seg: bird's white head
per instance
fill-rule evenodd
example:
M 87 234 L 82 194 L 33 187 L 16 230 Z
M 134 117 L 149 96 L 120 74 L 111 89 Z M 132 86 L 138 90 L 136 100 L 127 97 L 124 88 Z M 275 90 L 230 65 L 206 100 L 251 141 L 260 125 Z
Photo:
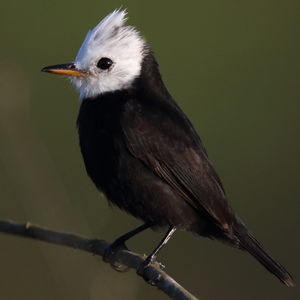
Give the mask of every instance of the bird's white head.
M 125 25 L 127 13 L 123 10 L 116 10 L 107 16 L 93 29 L 89 31 L 83 42 L 73 63 L 69 64 L 50 66 L 43 69 L 42 71 L 69 76 L 72 82 L 80 92 L 80 98 L 92 98 L 104 93 L 124 89 L 130 86 L 136 77 L 140 76 L 143 58 L 146 54 L 147 50 L 146 42 L 134 27 Z

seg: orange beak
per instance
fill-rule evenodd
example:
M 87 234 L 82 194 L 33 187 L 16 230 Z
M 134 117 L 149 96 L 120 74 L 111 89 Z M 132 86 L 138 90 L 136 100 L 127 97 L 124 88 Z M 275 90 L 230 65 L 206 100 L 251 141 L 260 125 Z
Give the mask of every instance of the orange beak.
M 87 74 L 86 72 L 79 70 L 76 67 L 73 63 L 67 63 L 69 64 L 64 64 L 48 66 L 43 68 L 41 71 L 60 75 L 69 76 L 86 76 Z

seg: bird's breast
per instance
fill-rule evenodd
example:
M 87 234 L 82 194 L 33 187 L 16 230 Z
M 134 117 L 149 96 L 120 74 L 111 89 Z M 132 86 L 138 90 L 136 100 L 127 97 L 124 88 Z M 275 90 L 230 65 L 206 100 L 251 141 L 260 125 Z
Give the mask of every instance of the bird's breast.
M 124 146 L 122 140 L 122 134 L 120 124 L 120 109 L 115 105 L 102 103 L 96 99 L 83 100 L 80 110 L 77 122 L 81 150 L 87 172 L 98 188 L 105 190 L 112 179 L 119 163 L 120 155 Z

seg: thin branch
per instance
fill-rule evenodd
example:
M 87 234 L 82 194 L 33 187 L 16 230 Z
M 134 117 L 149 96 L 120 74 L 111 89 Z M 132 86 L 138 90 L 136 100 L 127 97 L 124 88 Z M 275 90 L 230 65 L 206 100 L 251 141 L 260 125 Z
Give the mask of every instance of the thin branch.
M 54 244 L 67 246 L 75 249 L 79 249 L 96 255 L 103 256 L 106 250 L 110 245 L 109 243 L 103 240 L 85 238 L 71 233 L 58 232 L 33 225 L 29 223 L 25 224 L 21 224 L 9 221 L 0 220 L 0 232 L 6 233 L 39 240 Z M 198 299 L 180 285 L 164 271 L 160 269 L 160 263 L 156 263 L 146 268 L 143 276 L 146 281 L 147 277 L 147 282 L 155 286 L 161 290 L 171 298 L 179 300 L 196 300 Z M 145 258 L 145 256 L 126 250 L 119 250 L 113 255 L 113 260 L 108 261 L 114 269 L 121 271 L 130 268 L 137 270 Z

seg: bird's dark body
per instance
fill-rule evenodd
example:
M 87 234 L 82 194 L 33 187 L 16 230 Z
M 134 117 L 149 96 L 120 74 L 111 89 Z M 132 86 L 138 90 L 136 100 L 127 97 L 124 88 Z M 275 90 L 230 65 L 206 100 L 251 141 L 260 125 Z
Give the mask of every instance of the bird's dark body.
M 168 93 L 161 79 L 156 62 L 153 56 L 150 52 L 144 59 L 141 74 L 130 88 L 109 93 L 102 94 L 95 98 L 83 100 L 77 122 L 81 149 L 88 174 L 99 189 L 105 193 L 109 201 L 138 218 L 157 227 L 173 226 L 190 231 L 200 235 L 218 239 L 238 248 L 248 251 L 283 282 L 288 285 L 293 284 L 290 275 L 266 253 L 229 206 L 220 180 L 208 159 L 201 141 L 190 122 Z
M 144 162 L 132 155 L 127 145 L 125 134 L 122 127 L 121 120 L 131 123 L 134 127 L 137 120 L 133 119 L 129 110 L 136 110 L 136 114 L 142 114 L 141 109 L 141 105 L 136 98 L 131 98 L 128 93 L 120 93 L 119 96 L 124 98 L 119 101 L 114 94 L 114 99 L 110 99 L 108 95 L 98 99 L 93 99 L 85 100 L 81 107 L 78 123 L 82 153 L 85 161 L 87 171 L 91 178 L 100 190 L 105 193 L 109 201 L 115 204 L 122 209 L 127 211 L 136 217 L 159 226 L 174 225 L 188 228 L 192 226 L 197 226 L 201 221 L 197 213 L 181 199 L 180 195 L 176 194 L 169 185 L 156 175 Z
M 176 161 L 180 168 L 189 170 L 192 176 L 194 167 L 196 179 L 203 183 L 196 187 L 203 196 L 205 201 L 220 202 L 218 214 L 224 218 L 224 222 L 232 224 L 234 217 L 224 197 L 224 193 L 220 181 L 206 157 L 206 153 L 194 129 L 183 113 L 169 95 L 161 80 L 153 56 L 145 60 L 141 77 L 137 79 L 130 89 L 102 95 L 97 98 L 83 100 L 78 119 L 78 126 L 81 148 L 87 171 L 97 187 L 105 193 L 110 201 L 135 216 L 156 226 L 162 226 L 171 225 L 207 236 L 219 236 L 223 234 L 205 210 L 197 204 L 197 199 L 193 199 L 194 203 L 189 203 L 181 193 L 191 197 L 187 188 L 182 188 L 182 192 L 178 191 L 171 186 L 160 172 L 160 164 L 171 159 L 182 158 Z M 183 185 L 178 181 L 179 189 Z M 195 165 L 196 161 L 200 164 Z

